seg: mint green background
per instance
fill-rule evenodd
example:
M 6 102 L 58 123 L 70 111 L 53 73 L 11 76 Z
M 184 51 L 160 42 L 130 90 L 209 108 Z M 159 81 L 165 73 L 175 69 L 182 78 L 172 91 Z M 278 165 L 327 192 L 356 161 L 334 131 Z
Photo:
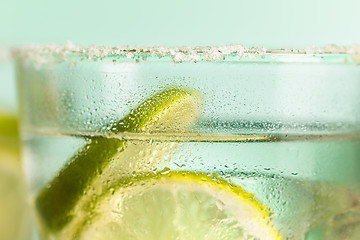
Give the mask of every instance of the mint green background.
M 83 0 L 74 1 L 70 0 L 57 1 L 49 0 L 13 0 L 4 2 L 0 6 L 0 45 L 7 46 L 23 43 L 64 43 L 67 39 L 80 44 L 143 45 L 216 45 L 238 43 L 248 46 L 262 46 L 270 48 L 293 47 L 304 47 L 310 45 L 320 46 L 331 43 L 342 45 L 356 43 L 360 43 L 360 2 L 356 0 L 344 0 L 340 1 L 326 0 L 305 0 L 301 1 L 279 0 L 225 0 L 221 1 L 207 0 L 184 0 L 180 1 L 168 0 L 134 0 L 130 1 L 108 0 L 95 1 Z
M 95 0 L 0 0 L 0 49 L 7 49 L 17 44 L 32 43 L 64 43 L 67 39 L 79 44 L 119 45 L 219 45 L 235 43 L 242 44 L 248 47 L 255 46 L 263 46 L 269 48 L 301 48 L 307 46 L 322 46 L 328 44 L 346 45 L 356 43 L 360 44 L 360 0 L 299 0 L 295 1 L 287 0 L 155 0 Z M 16 108 L 15 85 L 13 69 L 9 59 L 0 60 L 0 107 L 13 112 Z

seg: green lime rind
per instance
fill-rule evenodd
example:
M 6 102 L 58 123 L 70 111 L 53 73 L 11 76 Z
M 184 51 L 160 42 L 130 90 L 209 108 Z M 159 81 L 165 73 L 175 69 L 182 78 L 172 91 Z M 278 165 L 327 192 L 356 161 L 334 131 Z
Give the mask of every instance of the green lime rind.
M 99 137 L 93 137 L 88 139 L 88 143 L 72 157 L 51 182 L 41 190 L 35 201 L 39 216 L 50 231 L 56 232 L 60 230 L 73 218 L 72 211 L 83 194 L 93 181 L 103 170 L 117 153 L 126 150 L 126 142 L 122 140 Z M 163 91 L 147 99 L 135 109 L 133 109 L 130 113 L 117 123 L 111 126 L 111 133 L 115 134 L 123 132 L 139 132 L 153 123 L 158 120 L 159 115 L 180 98 L 190 95 L 199 98 L 193 91 L 177 88 L 171 88 Z
M 112 133 L 129 132 L 141 132 L 146 127 L 155 123 L 153 121 L 157 119 L 159 114 L 164 111 L 180 98 L 187 95 L 195 97 L 193 98 L 198 98 L 198 94 L 193 91 L 183 89 L 175 88 L 165 90 L 150 98 L 146 100 L 135 109 L 131 110 L 129 114 L 112 127 Z
M 74 156 L 70 160 L 52 181 L 41 191 L 36 199 L 36 205 L 39 215 L 50 230 L 56 231 L 62 228 L 66 223 L 70 221 L 72 217 L 71 210 L 76 204 L 83 192 L 96 176 L 100 174 L 102 170 L 116 153 L 125 149 L 125 142 L 121 140 L 98 138 L 93 138 Z

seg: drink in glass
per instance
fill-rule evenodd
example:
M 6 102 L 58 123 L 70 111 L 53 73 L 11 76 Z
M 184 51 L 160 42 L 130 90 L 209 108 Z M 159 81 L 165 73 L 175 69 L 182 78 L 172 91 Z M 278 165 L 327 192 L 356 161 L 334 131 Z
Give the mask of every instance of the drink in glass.
M 357 47 L 330 47 L 319 49 L 295 50 L 268 50 L 260 48 L 247 49 L 237 45 L 219 47 L 177 48 L 155 47 L 144 48 L 128 47 L 84 47 L 68 44 L 37 47 L 20 47 L 14 50 L 20 98 L 24 172 L 28 185 L 40 239 L 268 239 L 358 239 L 360 235 L 360 174 L 360 71 Z

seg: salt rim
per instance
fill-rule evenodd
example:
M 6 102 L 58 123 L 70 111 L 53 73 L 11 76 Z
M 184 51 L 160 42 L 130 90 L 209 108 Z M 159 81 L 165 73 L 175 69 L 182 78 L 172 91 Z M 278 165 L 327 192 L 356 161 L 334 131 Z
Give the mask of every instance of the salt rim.
M 287 49 L 271 50 L 264 48 L 256 48 L 258 47 L 246 48 L 237 44 L 215 47 L 217 46 L 197 47 L 143 47 L 121 46 L 112 47 L 106 46 L 82 46 L 73 44 L 70 40 L 66 44 L 60 45 L 55 44 L 51 45 L 38 46 L 34 45 L 26 45 L 17 47 L 13 49 L 12 53 L 15 59 L 35 61 L 39 64 L 48 62 L 51 58 L 59 62 L 77 59 L 77 61 L 82 60 L 90 60 L 94 61 L 101 60 L 108 57 L 118 58 L 133 59 L 137 61 L 144 60 L 151 56 L 161 58 L 166 57 L 170 57 L 174 63 L 187 62 L 210 61 L 214 62 L 218 61 L 225 60 L 227 56 L 236 56 L 240 59 L 245 58 L 254 58 L 268 54 L 305 54 L 309 55 L 322 54 L 346 54 L 354 57 L 360 55 L 360 45 L 341 46 L 333 45 L 328 45 L 322 48 L 308 47 L 301 49 Z

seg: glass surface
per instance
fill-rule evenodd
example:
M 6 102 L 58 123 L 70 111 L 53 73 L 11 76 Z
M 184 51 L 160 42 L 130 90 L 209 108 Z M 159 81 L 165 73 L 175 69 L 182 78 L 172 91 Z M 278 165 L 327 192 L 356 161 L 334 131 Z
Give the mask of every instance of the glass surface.
M 16 100 L 15 77 L 13 71 L 13 64 L 11 63 L 9 51 L 0 48 L 0 239 L 9 240 L 23 240 L 30 239 L 30 223 L 29 212 L 26 207 L 26 190 L 23 177 L 21 173 L 20 158 L 20 144 L 18 136 L 18 121 L 16 105 Z
M 333 46 L 321 49 L 287 50 L 245 49 L 239 46 L 188 48 L 140 48 L 80 47 L 70 44 L 63 46 L 27 47 L 14 49 L 19 90 L 24 171 L 41 239 L 305 239 L 360 239 L 360 134 L 360 83 L 359 48 Z

